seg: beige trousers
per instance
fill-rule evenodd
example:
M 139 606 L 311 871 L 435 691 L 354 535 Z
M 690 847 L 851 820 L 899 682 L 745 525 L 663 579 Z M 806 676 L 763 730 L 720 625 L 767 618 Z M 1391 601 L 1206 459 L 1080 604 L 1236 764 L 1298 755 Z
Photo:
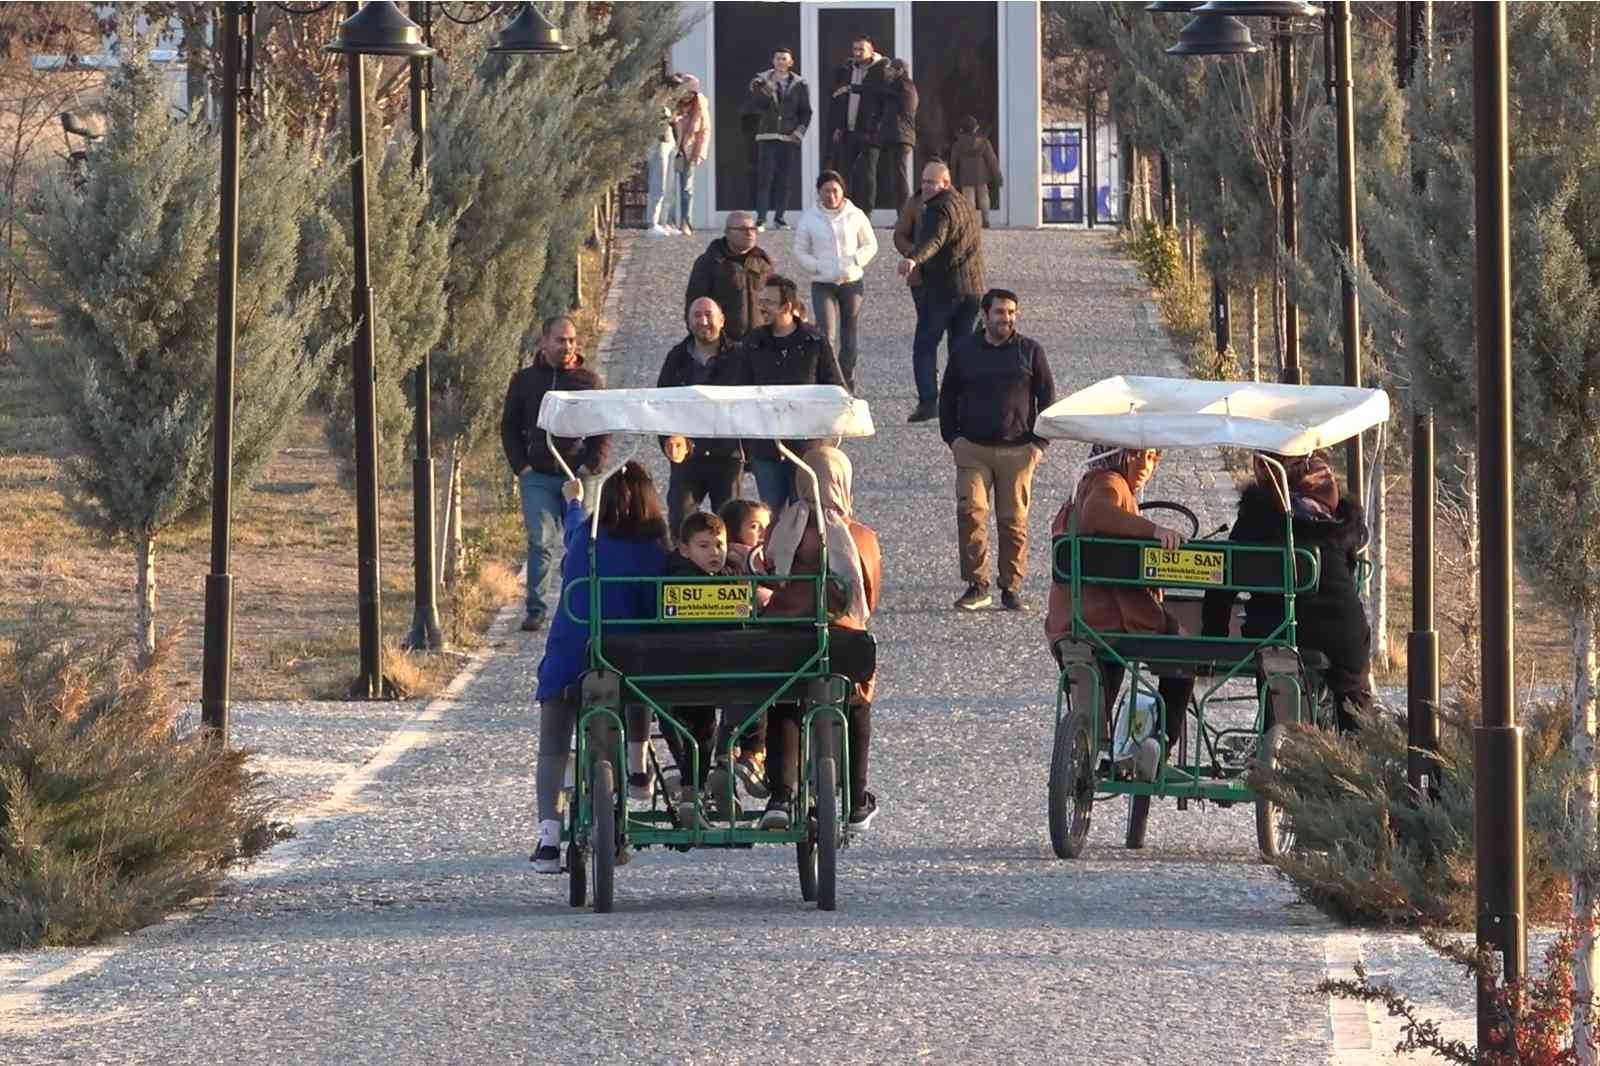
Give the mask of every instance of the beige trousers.
M 1033 444 L 1005 446 L 976 444 L 959 437 L 953 444 L 956 479 L 958 535 L 962 578 L 970 584 L 988 587 L 988 517 L 992 505 L 998 537 L 998 586 L 1003 589 L 1019 590 L 1025 573 L 1028 532 L 1027 526 L 1032 480 L 1042 450 Z

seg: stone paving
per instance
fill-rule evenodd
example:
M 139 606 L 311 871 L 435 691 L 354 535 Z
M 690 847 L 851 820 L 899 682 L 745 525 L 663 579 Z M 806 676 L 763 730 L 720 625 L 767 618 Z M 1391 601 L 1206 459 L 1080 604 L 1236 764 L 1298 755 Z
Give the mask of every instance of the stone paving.
M 1044 811 L 1054 672 L 1042 638 L 1041 611 L 958 613 L 952 466 L 932 424 L 909 427 L 911 311 L 888 250 L 870 268 L 858 386 L 873 408 L 879 436 L 852 444 L 858 516 L 879 530 L 886 556 L 872 776 L 883 810 L 870 832 L 841 854 L 839 911 L 824 914 L 800 902 L 791 848 L 685 854 L 644 852 L 618 871 L 616 914 L 569 910 L 565 878 L 534 876 L 528 865 L 536 720 L 529 702 L 540 639 L 502 628 L 493 651 L 316 814 L 298 840 L 202 909 L 99 952 L 43 953 L 0 963 L 0 1060 L 9 1063 L 590 1063 L 599 1061 L 741 1063 L 1314 1063 L 1335 1052 L 1327 1002 L 1309 990 L 1324 974 L 1329 926 L 1256 859 L 1251 811 L 1155 806 L 1146 850 L 1123 851 L 1121 801 L 1100 806 L 1088 856 L 1066 864 L 1050 855 Z M 1113 372 L 1180 373 L 1132 270 L 1106 234 L 989 231 L 990 280 L 1022 294 L 1022 330 L 1045 344 L 1062 394 Z M 613 386 L 652 384 L 664 350 L 681 336 L 682 282 L 705 237 L 635 239 L 611 313 L 616 329 L 600 361 Z M 1215 454 L 1169 459 L 1146 494 L 1194 506 L 1208 530 L 1227 520 L 1234 496 Z M 1037 478 L 1026 598 L 1044 604 L 1048 522 L 1086 449 L 1056 444 Z M 336 740 L 314 723 L 293 741 L 294 757 L 315 764 Z M 791 262 L 786 234 L 763 236 L 782 267 Z M 666 467 L 652 441 L 640 453 L 659 475 Z

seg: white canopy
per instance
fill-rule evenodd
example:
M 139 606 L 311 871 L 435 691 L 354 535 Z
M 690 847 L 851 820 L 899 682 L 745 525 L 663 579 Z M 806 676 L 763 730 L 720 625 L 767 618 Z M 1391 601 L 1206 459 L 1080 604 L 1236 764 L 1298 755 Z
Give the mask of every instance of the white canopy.
M 633 433 L 689 436 L 699 438 L 854 438 L 874 435 L 868 404 L 837 385 L 808 385 L 800 386 L 699 386 L 579 391 L 552 391 L 544 395 L 537 426 L 559 437 L 582 437 L 613 433 Z
M 1384 391 L 1363 388 L 1120 376 L 1104 379 L 1053 404 L 1038 416 L 1036 432 L 1044 438 L 1077 440 L 1129 448 L 1165 448 L 1231 446 L 1288 455 L 1303 455 L 1337 443 L 1388 420 L 1389 402 Z

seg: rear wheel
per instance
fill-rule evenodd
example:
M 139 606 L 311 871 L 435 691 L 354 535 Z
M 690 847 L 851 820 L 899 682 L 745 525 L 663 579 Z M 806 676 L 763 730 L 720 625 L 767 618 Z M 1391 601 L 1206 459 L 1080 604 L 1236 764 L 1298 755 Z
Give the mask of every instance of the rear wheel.
M 802 899 L 807 903 L 815 902 L 817 898 L 818 875 L 817 871 L 816 820 L 808 818 L 808 826 L 807 837 L 796 843 L 796 853 Z
M 1058 858 L 1066 859 L 1079 857 L 1085 848 L 1090 829 L 1093 801 L 1093 761 L 1095 754 L 1089 719 L 1082 710 L 1073 710 L 1063 717 L 1057 726 L 1048 787 L 1049 823 L 1052 846 Z
M 1151 801 L 1151 795 L 1130 795 L 1125 843 L 1126 848 L 1132 850 L 1142 849 L 1145 845 Z
M 836 763 L 832 756 L 819 760 L 816 776 L 816 902 L 819 910 L 832 911 L 836 906 L 836 865 L 839 825 Z
M 594 763 L 590 793 L 592 806 L 590 850 L 594 896 L 594 910 L 598 913 L 611 913 L 614 903 L 614 876 L 616 857 L 616 796 L 614 772 L 610 761 L 600 760 Z
M 1294 835 L 1283 810 L 1280 806 L 1266 799 L 1257 799 L 1256 804 L 1256 826 L 1259 849 L 1264 860 L 1269 862 L 1289 852 L 1293 848 Z M 1270 771 L 1277 767 L 1285 729 L 1283 724 L 1275 724 L 1266 732 L 1262 745 L 1261 765 Z

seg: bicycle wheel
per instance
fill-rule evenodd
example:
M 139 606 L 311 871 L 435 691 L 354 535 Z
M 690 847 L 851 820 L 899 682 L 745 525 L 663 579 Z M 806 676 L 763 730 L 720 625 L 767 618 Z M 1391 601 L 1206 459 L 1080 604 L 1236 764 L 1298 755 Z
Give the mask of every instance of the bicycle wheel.
M 1264 861 L 1269 862 L 1289 852 L 1293 848 L 1294 834 L 1282 808 L 1270 800 L 1258 799 L 1256 803 L 1256 825 L 1258 846 Z M 1262 764 L 1269 772 L 1276 768 L 1284 736 L 1285 725 L 1275 723 L 1267 732 L 1263 741 Z
M 587 900 L 587 884 L 586 869 L 587 857 L 582 849 L 575 843 L 570 843 L 567 850 L 567 857 L 569 877 L 569 905 L 575 908 L 582 908 Z
M 590 847 L 595 913 L 611 913 L 614 905 L 614 875 L 616 860 L 616 794 L 614 773 L 611 763 L 605 759 L 594 762 L 591 787 L 592 817 Z
M 1092 742 L 1089 716 L 1080 710 L 1073 710 L 1063 717 L 1057 727 L 1049 778 L 1048 797 L 1049 826 L 1052 846 L 1058 858 L 1067 859 L 1079 857 L 1085 848 L 1090 829 L 1093 801 L 1093 762 L 1096 752 Z
M 836 863 L 839 832 L 837 767 L 833 757 L 829 756 L 819 760 L 816 776 L 816 902 L 819 910 L 831 911 L 836 908 Z

